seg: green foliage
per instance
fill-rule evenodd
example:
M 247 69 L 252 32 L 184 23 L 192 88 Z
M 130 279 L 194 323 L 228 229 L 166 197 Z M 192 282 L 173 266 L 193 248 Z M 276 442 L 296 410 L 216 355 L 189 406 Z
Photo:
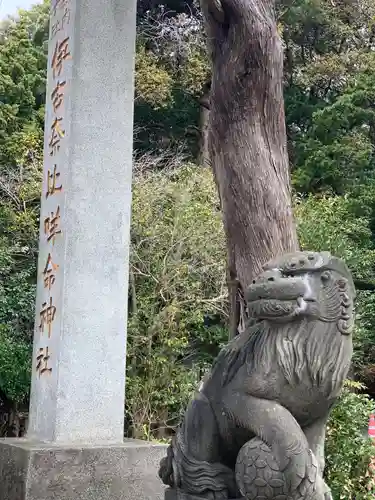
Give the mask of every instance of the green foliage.
M 180 79 L 180 86 L 185 89 L 185 92 L 201 97 L 203 87 L 210 80 L 210 67 L 209 62 L 205 53 L 195 48 L 190 52 L 188 57 L 184 66 L 180 71 L 181 76 Z
M 300 197 L 295 200 L 295 213 L 297 220 L 297 226 L 301 247 L 305 249 L 327 250 L 344 259 L 351 269 L 356 279 L 374 280 L 375 266 L 375 251 L 369 213 L 371 214 L 367 207 L 361 207 L 361 199 L 355 200 L 347 196 L 336 196 L 330 195 L 316 196 L 310 195 L 306 197 Z M 372 347 L 375 343 L 374 323 L 375 319 L 375 305 L 373 295 L 366 292 L 359 292 L 356 306 L 357 312 L 356 327 L 354 337 L 354 365 L 360 373 L 366 364 L 372 364 L 375 359 L 375 353 Z
M 296 168 L 293 178 L 294 185 L 297 189 L 305 191 L 316 191 L 329 187 L 339 194 L 352 190 L 354 185 L 359 182 L 363 184 L 374 175 L 374 167 L 373 154 L 375 115 L 371 105 L 375 96 L 373 86 L 375 78 L 375 73 L 369 74 L 367 70 L 362 74 L 358 75 L 345 86 L 341 95 L 336 98 L 333 103 L 323 107 L 319 106 L 317 110 L 313 112 L 309 129 L 296 148 L 297 157 Z M 374 66 L 374 61 L 368 63 Z
M 370 412 L 374 409 L 374 403 L 365 395 L 354 392 L 353 389 L 363 389 L 359 384 L 349 382 L 343 392 L 338 403 L 333 409 L 327 428 L 326 441 L 326 470 L 325 474 L 328 483 L 332 490 L 334 500 L 370 500 L 374 498 L 375 490 L 368 490 L 369 480 L 366 476 L 368 471 L 371 458 L 374 454 L 374 446 L 372 442 L 365 438 L 367 431 L 367 424 Z
M 348 196 L 327 195 L 318 196 L 310 195 L 306 197 L 296 197 L 295 204 L 295 212 L 300 245 L 303 250 L 313 248 L 317 251 L 327 250 L 344 259 L 352 270 L 356 278 L 368 278 L 374 273 L 373 268 L 375 261 L 375 253 L 369 219 L 364 211 L 358 214 L 354 201 Z
M 29 391 L 31 364 L 31 348 L 30 344 L 25 342 L 21 339 L 17 338 L 12 331 L 7 329 L 4 325 L 0 325 L 0 386 L 3 393 L 14 403 L 22 403 Z
M 375 296 L 373 292 L 360 292 L 357 301 L 356 329 L 355 334 L 355 348 L 353 361 L 354 365 L 357 369 L 357 372 L 364 382 L 372 385 L 374 382 L 374 375 L 373 371 L 375 358 L 375 336 L 374 329 L 375 307 Z
M 210 77 L 210 68 L 205 50 L 200 13 L 193 1 L 182 15 L 185 5 L 175 3 L 178 16 L 142 1 L 139 9 L 135 85 L 135 147 L 142 160 L 137 162 L 134 185 L 128 336 L 127 393 L 127 413 L 130 435 L 147 438 L 164 436 L 163 428 L 173 427 L 201 376 L 226 338 L 227 311 L 225 277 L 225 245 L 215 187 L 208 171 L 191 165 L 170 169 L 166 168 L 165 150 L 178 148 L 191 158 L 196 155 L 199 132 L 200 107 L 198 102 Z M 328 2 L 324 0 L 283 0 L 279 5 L 279 26 L 285 46 L 285 102 L 295 207 L 301 246 L 308 249 L 329 250 L 345 259 L 358 279 L 375 282 L 375 203 L 374 162 L 375 136 L 374 94 L 375 82 L 373 44 L 375 5 L 372 0 L 354 0 L 350 2 Z M 28 393 L 35 285 L 42 149 L 49 3 L 21 12 L 19 20 L 4 21 L 0 30 L 0 389 L 15 402 L 24 401 Z M 346 389 L 333 411 L 327 436 L 327 477 L 336 499 L 367 499 L 365 474 L 370 449 L 360 435 L 367 422 L 371 404 L 365 396 Z M 360 292 L 358 296 L 354 359 L 356 372 L 361 376 L 375 365 L 375 299 L 371 292 Z M 146 168 L 143 153 L 158 153 Z
M 25 165 L 22 177 L 9 177 L 5 174 L 0 176 L 0 319 L 0 388 L 10 400 L 21 402 L 27 398 L 29 390 L 29 377 L 31 362 L 31 345 L 33 334 L 35 294 L 36 266 L 39 201 L 39 189 L 35 190 L 37 184 L 39 188 L 40 171 L 37 167 Z
M 23 402 L 28 398 L 31 361 L 31 344 L 33 335 L 37 247 L 41 170 L 46 62 L 47 17 L 49 6 L 47 2 L 28 11 L 22 11 L 18 20 L 10 20 L 3 23 L 0 29 L 0 391 L 13 402 Z
M 156 56 L 150 51 L 146 51 L 144 46 L 138 44 L 136 56 L 135 69 L 135 80 L 136 94 L 135 99 L 148 104 L 155 109 L 168 106 L 172 100 L 172 94 L 173 80 L 170 74 L 159 64 Z
M 210 66 L 206 52 L 200 12 L 194 0 L 192 7 L 187 7 L 190 14 L 167 12 L 164 5 L 158 4 L 138 19 L 138 32 L 136 78 L 135 123 L 136 129 L 135 146 L 138 152 L 144 153 L 151 150 L 159 153 L 166 149 L 183 151 L 187 158 L 196 158 L 199 152 L 198 143 L 200 135 L 200 108 L 199 99 L 204 93 L 205 86 L 210 79 Z
M 374 119 L 372 106 L 374 91 L 374 58 L 372 47 L 375 13 L 375 4 L 369 0 L 354 0 L 350 2 L 328 2 L 324 0 L 298 0 L 292 2 L 285 0 L 280 5 L 279 12 L 286 52 L 285 71 L 286 82 L 285 89 L 286 113 L 290 152 L 294 171 L 293 183 L 298 192 L 315 192 L 330 189 L 339 194 L 348 193 L 356 183 L 364 181 L 373 175 Z
M 148 435 L 155 425 L 170 426 L 175 422 L 199 380 L 201 372 L 217 353 L 219 344 L 226 340 L 225 321 L 226 316 L 225 265 L 225 248 L 220 214 L 217 210 L 217 197 L 211 173 L 193 166 L 187 166 L 161 173 L 138 173 L 134 182 L 131 266 L 131 283 L 132 295 L 128 333 L 127 408 L 135 435 Z M 215 326 L 205 326 L 205 318 L 217 317 Z
M 45 41 L 47 37 L 45 22 L 49 6 L 45 4 L 34 7 L 31 12 L 22 11 L 18 21 L 12 21 L 5 23 L 0 31 L 0 168 L 11 168 L 17 160 L 18 148 L 23 149 L 23 142 L 28 140 L 29 131 L 33 128 L 36 133 L 40 130 L 45 90 L 46 56 Z

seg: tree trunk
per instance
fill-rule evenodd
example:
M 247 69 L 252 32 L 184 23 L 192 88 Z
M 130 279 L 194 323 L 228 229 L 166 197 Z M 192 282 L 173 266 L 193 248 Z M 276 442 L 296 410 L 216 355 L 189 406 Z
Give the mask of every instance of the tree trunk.
M 290 183 L 283 96 L 283 53 L 275 18 L 273 0 L 201 0 L 205 19 L 212 64 L 212 82 L 210 100 L 209 146 L 210 157 L 219 193 L 228 248 L 229 288 L 239 299 L 239 292 L 248 286 L 268 260 L 280 254 L 296 250 L 298 245 L 291 205 Z M 232 306 L 232 313 L 239 309 Z
M 207 85 L 207 88 L 204 93 L 200 100 L 200 136 L 199 155 L 198 162 L 201 166 L 205 167 L 210 166 L 209 150 L 208 146 L 209 114 L 209 98 L 210 94 L 209 85 Z

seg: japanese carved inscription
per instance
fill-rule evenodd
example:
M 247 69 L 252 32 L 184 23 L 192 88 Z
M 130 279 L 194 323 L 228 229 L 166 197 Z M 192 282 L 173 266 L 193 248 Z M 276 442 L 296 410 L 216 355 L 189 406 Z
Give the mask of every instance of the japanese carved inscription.
M 61 268 L 58 249 L 62 249 L 64 232 L 63 228 L 64 164 L 64 149 L 67 136 L 67 127 L 65 121 L 65 98 L 69 88 L 70 73 L 66 71 L 68 65 L 72 60 L 72 51 L 70 45 L 69 26 L 71 18 L 71 9 L 70 0 L 54 0 L 51 7 L 51 19 L 50 42 L 52 46 L 49 63 L 49 83 L 47 97 L 47 104 L 44 165 L 44 184 L 41 213 L 41 253 L 44 259 L 39 268 L 39 279 L 42 284 L 39 288 L 39 294 L 37 298 L 37 315 L 36 342 L 34 367 L 38 380 L 53 373 L 56 360 L 54 351 L 56 344 L 50 344 L 59 333 L 57 324 L 60 306 L 57 293 L 61 286 L 61 278 L 59 274 Z

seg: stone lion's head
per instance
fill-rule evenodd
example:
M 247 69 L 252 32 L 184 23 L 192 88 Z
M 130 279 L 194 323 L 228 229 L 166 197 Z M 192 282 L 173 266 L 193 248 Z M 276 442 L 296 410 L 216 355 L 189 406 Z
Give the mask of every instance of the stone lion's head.
M 297 252 L 277 258 L 265 265 L 261 274 L 248 288 L 246 293 L 249 315 L 256 320 L 265 320 L 272 323 L 284 323 L 304 318 L 319 320 L 325 323 L 335 323 L 340 332 L 347 335 L 351 333 L 354 321 L 354 312 L 353 303 L 355 296 L 355 288 L 350 271 L 342 260 L 332 256 L 327 252 Z

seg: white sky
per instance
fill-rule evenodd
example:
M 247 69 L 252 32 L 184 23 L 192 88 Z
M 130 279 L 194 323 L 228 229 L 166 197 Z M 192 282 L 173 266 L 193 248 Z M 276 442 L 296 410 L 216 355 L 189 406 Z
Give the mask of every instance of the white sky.
M 0 0 L 0 19 L 4 18 L 8 15 L 16 14 L 18 8 L 28 9 L 33 5 L 37 3 L 41 3 L 41 0 Z

